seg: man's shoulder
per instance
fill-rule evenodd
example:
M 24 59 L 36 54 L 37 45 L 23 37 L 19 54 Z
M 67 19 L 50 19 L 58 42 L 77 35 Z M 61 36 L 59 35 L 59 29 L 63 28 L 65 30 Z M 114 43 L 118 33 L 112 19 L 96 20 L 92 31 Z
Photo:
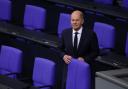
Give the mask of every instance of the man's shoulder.
M 91 29 L 83 29 L 82 33 L 83 31 L 83 34 L 90 36 L 94 36 L 95 34 L 95 32 Z
M 67 33 L 72 32 L 72 28 L 68 28 L 62 31 L 64 32 L 61 33 Z
M 89 29 L 83 28 L 83 31 L 82 32 L 93 34 L 95 32 L 91 29 Z

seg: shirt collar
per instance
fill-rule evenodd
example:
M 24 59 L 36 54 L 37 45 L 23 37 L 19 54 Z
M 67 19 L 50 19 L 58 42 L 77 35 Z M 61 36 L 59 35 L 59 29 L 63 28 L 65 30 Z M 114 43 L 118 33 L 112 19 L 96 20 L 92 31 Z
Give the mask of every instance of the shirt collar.
M 82 27 L 77 31 L 80 35 L 82 32 L 83 27 Z M 76 31 L 73 29 L 73 33 L 74 35 Z

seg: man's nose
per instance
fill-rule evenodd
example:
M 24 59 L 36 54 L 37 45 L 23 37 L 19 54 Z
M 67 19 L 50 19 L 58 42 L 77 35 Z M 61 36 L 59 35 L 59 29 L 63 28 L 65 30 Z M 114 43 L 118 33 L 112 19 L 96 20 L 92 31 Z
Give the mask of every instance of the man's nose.
M 76 21 L 72 22 L 75 24 L 76 24 Z

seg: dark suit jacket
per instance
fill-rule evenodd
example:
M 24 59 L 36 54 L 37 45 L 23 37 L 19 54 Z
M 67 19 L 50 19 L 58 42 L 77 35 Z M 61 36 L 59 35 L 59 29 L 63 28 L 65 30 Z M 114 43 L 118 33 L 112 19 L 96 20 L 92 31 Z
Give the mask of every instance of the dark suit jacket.
M 90 62 L 95 59 L 95 56 L 96 58 L 99 52 L 98 42 L 96 34 L 92 31 L 91 30 L 83 29 L 82 32 L 81 37 L 78 48 L 77 53 L 77 55 L 75 55 L 73 51 L 72 36 L 72 28 L 68 29 L 67 29 L 62 32 L 61 39 L 60 38 L 59 46 L 62 52 L 61 55 L 62 58 L 65 54 L 71 55 L 71 56 L 76 58 L 78 57 L 82 57 L 86 60 L 85 61 L 89 63 Z

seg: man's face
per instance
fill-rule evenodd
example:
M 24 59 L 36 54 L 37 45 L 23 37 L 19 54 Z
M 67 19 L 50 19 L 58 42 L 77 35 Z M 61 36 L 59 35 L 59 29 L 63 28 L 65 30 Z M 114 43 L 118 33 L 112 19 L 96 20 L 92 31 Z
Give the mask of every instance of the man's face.
M 73 14 L 72 12 L 71 19 L 71 24 L 73 29 L 77 31 L 79 28 L 80 30 L 80 28 L 83 24 L 84 21 L 80 14 L 81 13 L 75 12 Z

